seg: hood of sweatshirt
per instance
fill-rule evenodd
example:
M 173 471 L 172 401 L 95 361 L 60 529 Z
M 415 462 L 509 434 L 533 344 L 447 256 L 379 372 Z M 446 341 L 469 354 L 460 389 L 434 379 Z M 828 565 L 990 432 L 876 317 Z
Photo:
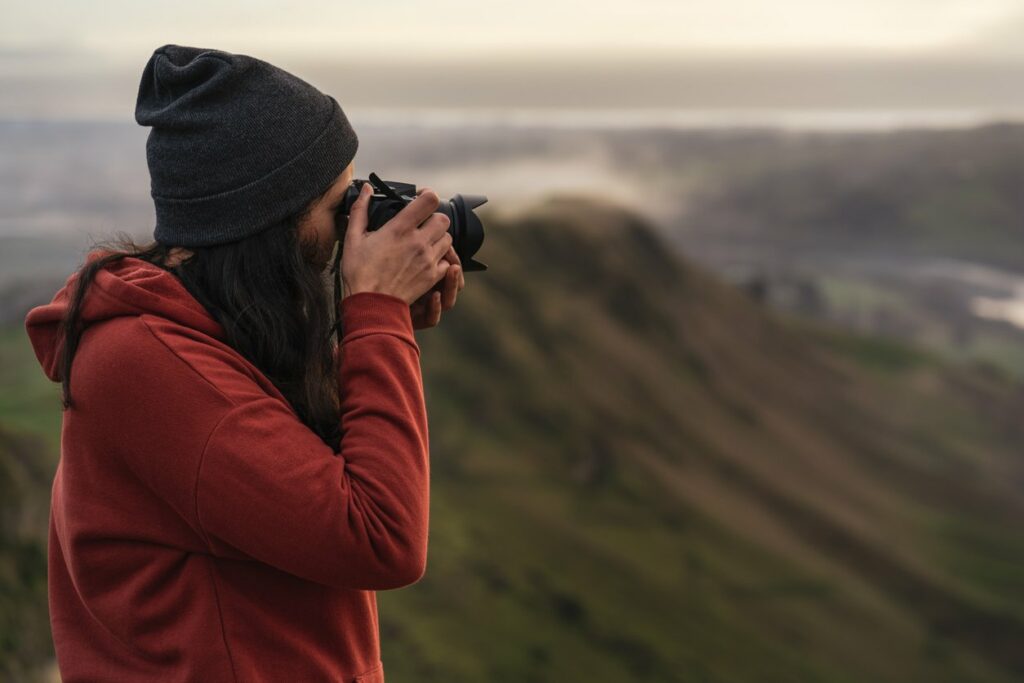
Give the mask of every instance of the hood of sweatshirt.
M 81 322 L 83 330 L 96 323 L 122 316 L 155 315 L 200 331 L 221 341 L 225 338 L 223 328 L 188 291 L 177 277 L 163 268 L 134 257 L 125 257 L 106 266 L 98 272 L 86 292 L 81 311 Z M 38 361 L 49 379 L 55 382 L 62 382 L 59 363 L 62 344 L 61 323 L 70 305 L 78 279 L 77 271 L 71 274 L 49 303 L 31 309 L 25 319 L 26 330 Z M 86 255 L 86 262 L 90 263 L 107 252 L 97 248 Z

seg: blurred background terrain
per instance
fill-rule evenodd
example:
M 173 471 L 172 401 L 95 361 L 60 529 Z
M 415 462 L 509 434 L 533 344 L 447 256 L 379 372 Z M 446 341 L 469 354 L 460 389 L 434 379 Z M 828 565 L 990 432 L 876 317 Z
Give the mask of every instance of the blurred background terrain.
M 153 48 L 168 42 L 216 47 L 266 58 L 338 97 L 361 138 L 355 174 L 431 186 L 442 195 L 485 194 L 484 273 L 470 273 L 458 303 L 436 329 L 419 331 L 432 438 L 432 540 L 427 575 L 411 588 L 379 594 L 384 665 L 393 681 L 1015 681 L 1024 677 L 1024 168 L 1024 14 L 1010 1 L 719 2 L 711 9 L 649 0 L 602 11 L 578 2 L 495 4 L 482 7 L 446 0 L 428 11 L 402 2 L 383 14 L 315 3 L 295 11 L 230 3 L 188 3 L 171 19 L 131 3 L 69 4 L 55 18 L 42 7 L 6 8 L 16 20 L 0 28 L 0 680 L 57 680 L 47 618 L 45 545 L 50 485 L 60 446 L 59 388 L 42 375 L 23 330 L 26 310 L 51 298 L 93 242 L 123 231 L 145 240 L 153 230 L 144 130 L 131 119 L 139 74 Z

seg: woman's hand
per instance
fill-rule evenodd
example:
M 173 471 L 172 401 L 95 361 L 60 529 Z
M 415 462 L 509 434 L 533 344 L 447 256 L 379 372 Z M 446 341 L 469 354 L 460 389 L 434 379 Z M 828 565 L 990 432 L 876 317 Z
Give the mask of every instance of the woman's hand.
M 460 260 L 453 247 L 449 247 L 449 251 L 443 256 L 451 264 L 442 281 L 429 290 L 410 305 L 410 310 L 414 329 L 421 329 L 436 326 L 440 321 L 442 310 L 449 310 L 454 306 L 458 293 L 466 286 Z
M 367 182 L 349 212 L 340 264 L 345 296 L 364 291 L 386 293 L 402 299 L 411 305 L 426 291 L 450 277 L 447 273 L 454 265 L 448 253 L 453 253 L 451 235 L 448 231 L 450 220 L 444 213 L 436 212 L 441 200 L 436 192 L 427 187 L 378 230 L 368 231 L 367 208 L 371 193 Z

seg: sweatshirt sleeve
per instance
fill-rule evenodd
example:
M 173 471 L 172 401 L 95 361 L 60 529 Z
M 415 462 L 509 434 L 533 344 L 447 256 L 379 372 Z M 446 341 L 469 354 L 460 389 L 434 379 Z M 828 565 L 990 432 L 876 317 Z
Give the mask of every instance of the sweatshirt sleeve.
M 200 465 L 195 492 L 198 522 L 214 555 L 251 558 L 302 578 L 328 585 L 368 590 L 386 590 L 417 582 L 425 572 L 429 515 L 429 440 L 418 344 L 414 338 L 409 306 L 400 298 L 382 293 L 365 292 L 350 295 L 341 301 L 344 334 L 338 349 L 341 450 L 338 454 L 274 397 L 243 402 L 228 410 L 210 434 Z

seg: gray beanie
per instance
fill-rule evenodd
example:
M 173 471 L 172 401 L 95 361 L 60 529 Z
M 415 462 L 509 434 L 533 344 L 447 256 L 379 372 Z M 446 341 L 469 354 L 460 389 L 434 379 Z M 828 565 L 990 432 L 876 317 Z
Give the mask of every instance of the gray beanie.
M 136 123 L 150 127 L 146 150 L 156 214 L 155 240 L 168 246 L 197 247 L 234 241 L 261 231 L 302 208 L 325 191 L 354 159 L 359 140 L 338 102 L 301 79 L 262 60 L 241 54 L 169 44 L 156 49 L 145 67 L 139 89 L 135 115 Z

